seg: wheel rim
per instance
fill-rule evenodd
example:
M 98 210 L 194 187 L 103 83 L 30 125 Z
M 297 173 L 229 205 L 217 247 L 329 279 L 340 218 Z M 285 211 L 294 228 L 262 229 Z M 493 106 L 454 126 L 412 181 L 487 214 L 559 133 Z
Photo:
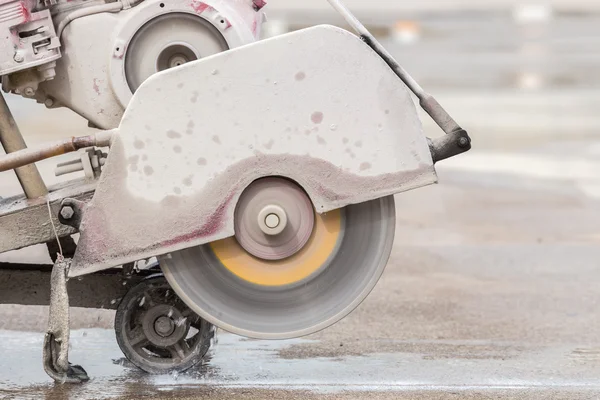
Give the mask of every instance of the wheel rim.
M 208 348 L 206 341 L 206 333 L 210 328 L 210 324 L 204 321 L 180 300 L 162 276 L 147 282 L 143 282 L 137 287 L 131 290 L 119 306 L 115 322 L 115 329 L 119 346 L 128 359 L 138 367 L 147 372 L 154 373 L 161 373 L 176 370 L 184 370 L 194 365 L 205 355 Z
M 210 322 L 225 330 L 244 336 L 262 339 L 287 339 L 307 335 L 328 327 L 346 316 L 366 298 L 382 275 L 390 255 L 395 232 L 395 211 L 393 197 L 388 197 L 370 202 L 351 206 L 337 212 L 339 227 L 336 244 L 321 265 L 310 266 L 315 271 L 301 281 L 283 285 L 256 284 L 250 279 L 242 278 L 232 269 L 230 260 L 223 261 L 222 251 L 229 246 L 235 247 L 235 238 L 174 253 L 160 260 L 165 276 L 181 298 L 197 313 Z

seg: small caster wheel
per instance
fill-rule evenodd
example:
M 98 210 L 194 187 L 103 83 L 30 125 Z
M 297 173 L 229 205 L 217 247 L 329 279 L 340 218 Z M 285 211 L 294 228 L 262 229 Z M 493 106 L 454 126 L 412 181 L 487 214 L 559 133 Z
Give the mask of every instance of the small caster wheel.
M 215 327 L 198 316 L 176 295 L 162 275 L 155 275 L 146 279 L 131 289 L 122 300 L 116 312 L 115 323 L 116 338 L 120 348 L 129 361 L 145 372 L 152 374 L 163 374 L 185 371 L 201 363 L 209 350 L 215 331 Z

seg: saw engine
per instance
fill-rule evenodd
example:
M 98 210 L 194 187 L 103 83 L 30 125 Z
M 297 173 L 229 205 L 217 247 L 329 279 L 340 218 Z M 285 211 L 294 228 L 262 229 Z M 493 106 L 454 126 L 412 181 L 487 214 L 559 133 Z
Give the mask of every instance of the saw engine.
M 92 127 L 111 129 L 117 127 L 134 92 L 152 74 L 253 42 L 259 38 L 264 15 L 261 11 L 263 3 L 250 0 L 161 0 L 128 0 L 109 2 L 94 0 L 46 0 L 38 2 L 31 0 L 2 0 L 0 6 L 0 30 L 4 38 L 0 52 L 0 71 L 4 90 L 34 99 L 50 108 L 67 107 L 87 119 Z
M 36 149 L 27 149 L 4 101 L 0 102 L 0 139 L 8 154 L 0 159 L 0 172 L 14 169 L 29 199 L 12 203 L 5 214 L 0 201 L 0 234 L 12 240 L 0 244 L 0 253 L 40 243 L 71 243 L 72 253 L 58 255 L 52 274 L 51 319 L 43 353 L 46 370 L 56 381 L 85 381 L 85 372 L 68 364 L 68 316 L 67 277 L 97 277 L 120 268 L 127 279 L 134 277 L 136 262 L 158 259 L 152 270 L 121 298 L 115 322 L 118 343 L 129 360 L 151 374 L 186 369 L 200 362 L 208 350 L 215 326 L 240 335 L 261 339 L 288 339 L 315 333 L 345 318 L 369 295 L 382 275 L 392 251 L 396 224 L 394 195 L 438 182 L 434 164 L 470 150 L 471 139 L 430 94 L 426 93 L 339 0 L 328 0 L 358 35 L 326 24 L 259 41 L 263 17 L 263 0 L 125 0 L 109 2 L 94 0 L 53 1 L 0 0 L 0 29 L 5 35 L 0 61 L 3 89 L 53 107 L 68 107 L 101 131 L 95 135 L 73 138 Z M 82 148 L 81 161 L 59 164 L 57 175 L 85 170 L 87 181 L 47 192 L 33 163 Z M 425 138 L 411 92 L 446 135 L 433 139 Z M 47 219 L 49 210 L 59 229 L 43 220 L 40 231 L 32 234 L 22 225 L 1 222 L 35 214 Z M 80 238 L 76 246 L 70 235 L 79 232 Z

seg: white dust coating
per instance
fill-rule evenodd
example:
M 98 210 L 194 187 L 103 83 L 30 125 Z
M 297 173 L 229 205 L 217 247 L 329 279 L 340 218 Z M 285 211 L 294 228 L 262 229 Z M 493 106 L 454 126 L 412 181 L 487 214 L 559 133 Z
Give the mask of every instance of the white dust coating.
M 356 37 L 344 31 L 328 27 L 318 27 L 233 50 L 153 77 L 139 89 L 132 101 L 120 128 L 125 154 L 130 163 L 127 187 L 134 195 L 144 199 L 159 202 L 170 196 L 190 196 L 203 190 L 205 184 L 235 163 L 251 158 L 256 154 L 305 156 L 329 162 L 348 173 L 368 177 L 418 169 L 424 164 L 432 164 L 431 157 L 415 108 L 405 87 L 384 62 Z M 306 130 L 315 132 L 307 137 Z M 299 74 L 305 78 L 297 80 Z
M 81 237 L 70 273 L 72 277 L 220 240 L 234 235 L 233 217 L 236 204 L 242 193 L 254 180 L 269 176 L 282 176 L 297 182 L 307 193 L 319 213 L 373 200 L 434 183 L 437 179 L 428 145 L 413 103 L 404 85 L 372 50 L 356 37 L 345 31 L 330 27 L 317 27 L 234 50 L 158 74 L 146 81 L 136 93 L 121 125 L 93 199 L 89 204 L 81 225 Z M 173 152 L 176 145 L 182 152 Z

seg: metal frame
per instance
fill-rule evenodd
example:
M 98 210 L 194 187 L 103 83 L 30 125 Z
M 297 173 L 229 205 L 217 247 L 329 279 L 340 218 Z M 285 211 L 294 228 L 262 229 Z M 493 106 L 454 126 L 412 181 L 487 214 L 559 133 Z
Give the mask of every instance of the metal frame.
M 4 96 L 0 93 L 0 142 L 8 156 L 2 157 L 2 161 L 16 152 L 19 154 L 27 148 L 25 141 L 7 104 Z M 48 192 L 46 187 L 37 168 L 34 164 L 21 164 L 9 168 L 14 170 L 27 198 L 31 199 L 45 196 Z
M 69 226 L 61 224 L 58 218 L 63 199 L 72 198 L 88 202 L 93 196 L 97 181 L 76 180 L 64 185 L 58 186 L 51 189 L 47 197 L 31 200 L 23 196 L 0 199 L 0 246 L 0 253 L 23 248 L 56 240 L 49 214 L 47 201 L 49 201 L 52 212 L 52 218 L 57 230 L 56 234 L 61 238 L 77 233 L 77 230 Z
M 69 280 L 68 285 L 70 304 L 73 307 L 96 309 L 116 310 L 121 299 L 131 287 L 135 286 L 145 278 L 157 272 L 156 270 L 146 270 L 129 275 L 124 271 L 115 269 L 92 275 L 86 278 Z M 52 266 L 34 265 L 25 265 L 0 263 L 0 304 L 12 304 L 28 306 L 49 306 L 51 289 L 49 283 L 52 270 Z

